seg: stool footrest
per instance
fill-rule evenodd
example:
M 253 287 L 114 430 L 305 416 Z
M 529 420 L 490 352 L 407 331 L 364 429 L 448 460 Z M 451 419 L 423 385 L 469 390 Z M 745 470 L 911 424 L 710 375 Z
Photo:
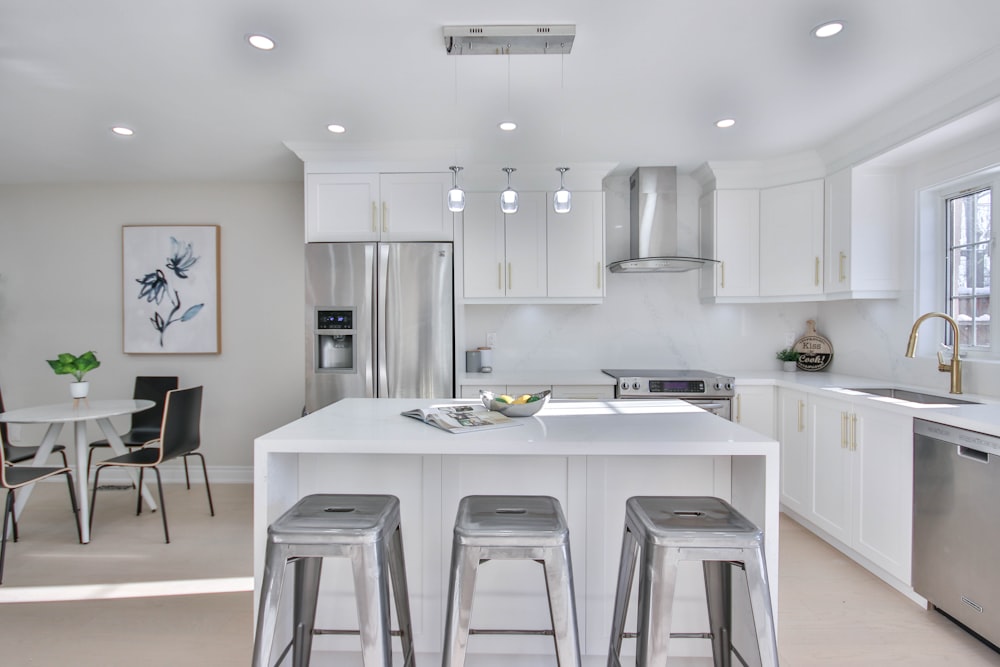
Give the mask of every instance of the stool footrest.
M 333 635 L 342 636 L 351 635 L 356 636 L 360 635 L 360 630 L 340 629 L 323 629 L 315 628 L 311 631 L 313 635 Z M 391 630 L 389 635 L 396 637 L 402 636 L 402 633 L 398 630 Z
M 469 629 L 469 635 L 529 635 L 554 636 L 553 630 L 527 630 L 505 629 Z
M 671 632 L 669 636 L 672 638 L 699 639 L 714 639 L 715 635 L 709 632 L 693 633 L 689 633 Z M 639 635 L 634 632 L 626 632 L 621 635 L 623 639 L 636 639 Z

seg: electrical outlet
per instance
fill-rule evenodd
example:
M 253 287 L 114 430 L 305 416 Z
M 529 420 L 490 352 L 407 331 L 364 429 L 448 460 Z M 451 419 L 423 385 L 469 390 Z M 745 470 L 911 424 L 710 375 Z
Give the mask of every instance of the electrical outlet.
M 497 343 L 497 334 L 494 332 L 488 332 L 486 335 L 486 347 L 495 348 Z

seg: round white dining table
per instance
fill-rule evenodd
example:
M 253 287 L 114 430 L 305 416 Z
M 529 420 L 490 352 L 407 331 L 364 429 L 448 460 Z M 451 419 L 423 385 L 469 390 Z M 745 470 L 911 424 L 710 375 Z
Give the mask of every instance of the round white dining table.
M 155 403 L 149 400 L 103 400 L 79 401 L 15 409 L 0 413 L 0 422 L 31 424 L 45 423 L 49 424 L 32 464 L 36 466 L 44 466 L 65 423 L 73 423 L 77 474 L 76 484 L 80 515 L 82 543 L 90 542 L 88 479 L 86 464 L 88 445 L 86 430 L 86 421 L 94 420 L 117 455 L 129 452 L 109 418 L 140 412 L 153 407 Z M 19 517 L 34 485 L 30 485 L 17 493 L 15 508 L 15 516 Z M 152 510 L 157 509 L 152 495 L 143 483 L 141 491 L 143 499 Z M 129 468 L 128 472 L 134 481 L 138 484 L 138 474 Z

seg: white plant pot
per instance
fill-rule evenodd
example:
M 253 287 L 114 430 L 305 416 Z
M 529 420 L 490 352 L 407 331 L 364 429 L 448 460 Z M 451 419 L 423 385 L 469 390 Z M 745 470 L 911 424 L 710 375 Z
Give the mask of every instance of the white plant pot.
M 792 372 L 797 371 L 797 361 L 782 361 L 783 371 L 788 372 Z
M 70 383 L 70 389 L 71 397 L 75 399 L 80 399 L 88 397 L 89 387 L 89 381 L 83 381 L 81 382 L 74 382 Z

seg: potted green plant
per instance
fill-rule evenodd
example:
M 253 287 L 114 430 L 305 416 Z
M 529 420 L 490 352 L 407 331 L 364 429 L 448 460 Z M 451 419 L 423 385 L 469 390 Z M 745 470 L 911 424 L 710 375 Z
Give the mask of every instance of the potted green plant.
M 800 353 L 796 350 L 790 347 L 781 350 L 776 353 L 776 358 L 782 362 L 783 370 L 786 371 L 797 371 L 797 360 L 799 359 Z
M 100 362 L 93 351 L 88 351 L 78 356 L 68 353 L 59 354 L 57 359 L 46 361 L 57 375 L 70 374 L 77 380 L 70 385 L 71 395 L 74 399 L 85 398 L 89 390 L 89 383 L 83 379 L 86 374 L 100 366 Z

